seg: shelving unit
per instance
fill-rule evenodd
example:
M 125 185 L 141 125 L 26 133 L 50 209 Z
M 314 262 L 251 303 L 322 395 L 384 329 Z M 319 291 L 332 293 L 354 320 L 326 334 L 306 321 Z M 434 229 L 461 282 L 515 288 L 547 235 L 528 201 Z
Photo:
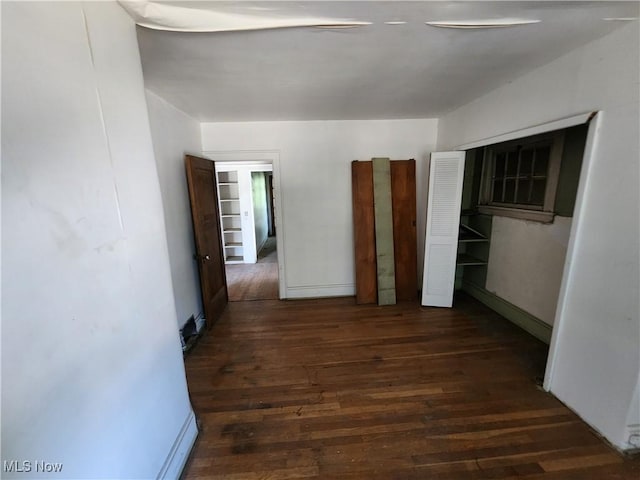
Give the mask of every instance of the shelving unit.
M 463 280 L 472 282 L 478 284 L 483 284 L 486 278 L 490 244 L 491 223 L 492 217 L 488 215 L 480 214 L 475 210 L 463 210 L 461 213 L 461 221 L 458 240 L 458 247 L 456 265 L 457 269 L 456 276 L 456 287 L 461 288 Z
M 257 250 L 260 246 L 257 241 L 259 229 L 260 236 L 267 228 L 261 228 L 266 211 L 266 206 L 263 214 L 261 207 L 265 204 L 266 192 L 258 188 L 254 193 L 254 176 L 258 178 L 258 172 L 272 172 L 272 165 L 265 163 L 253 163 L 241 161 L 215 161 L 220 217 L 220 222 L 223 240 L 224 259 L 226 264 L 251 264 L 257 262 Z M 256 213 L 261 224 L 256 228 Z M 254 200 L 254 194 L 259 196 L 256 204 Z M 264 181 L 261 186 L 264 187 Z
M 226 264 L 239 263 L 244 263 L 244 249 L 242 231 L 240 201 L 238 175 L 238 171 L 222 171 L 217 172 L 219 205 L 221 217 L 221 225 L 223 240 L 224 259 Z
M 460 226 L 458 241 L 459 245 L 458 250 L 457 260 L 456 264 L 459 266 L 472 266 L 485 265 L 488 263 L 486 257 L 483 255 L 477 256 L 473 254 L 479 249 L 474 249 L 474 244 L 485 243 L 489 243 L 489 238 L 468 225 L 461 223 Z

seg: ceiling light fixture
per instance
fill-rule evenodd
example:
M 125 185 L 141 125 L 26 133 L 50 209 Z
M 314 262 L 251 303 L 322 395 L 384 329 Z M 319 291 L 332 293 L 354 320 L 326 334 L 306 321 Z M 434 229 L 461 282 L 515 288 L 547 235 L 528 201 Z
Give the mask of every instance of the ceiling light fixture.
M 441 28 L 468 29 L 478 29 L 499 28 L 503 28 L 524 25 L 539 23 L 541 20 L 533 19 L 511 18 L 504 18 L 500 19 L 467 20 L 443 21 L 430 21 L 424 23 L 430 26 Z
M 608 21 L 620 21 L 624 22 L 627 21 L 631 21 L 638 20 L 638 17 L 605 17 L 607 18 L 603 18 L 603 20 Z
M 403 25 L 407 23 L 406 21 L 385 21 L 384 24 L 389 25 Z

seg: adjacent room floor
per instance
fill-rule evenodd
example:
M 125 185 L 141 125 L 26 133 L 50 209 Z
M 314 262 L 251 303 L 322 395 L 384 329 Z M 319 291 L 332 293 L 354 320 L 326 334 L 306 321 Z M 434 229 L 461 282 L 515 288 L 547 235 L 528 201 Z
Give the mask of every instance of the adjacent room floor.
M 529 479 L 639 479 L 640 459 L 627 460 L 609 446 L 569 409 L 540 388 L 548 347 L 469 297 L 459 294 L 452 309 L 425 308 L 413 303 L 386 307 L 355 305 L 353 298 L 294 301 L 234 302 L 185 360 L 191 399 L 202 429 L 184 474 L 184 479 L 284 479 L 292 478 L 333 479 L 499 479 L 525 477 Z
M 269 237 L 258 254 L 258 261 L 254 264 L 232 264 L 226 265 L 226 272 L 229 300 L 230 302 L 241 301 L 279 299 L 278 288 L 278 270 L 276 244 L 276 237 Z

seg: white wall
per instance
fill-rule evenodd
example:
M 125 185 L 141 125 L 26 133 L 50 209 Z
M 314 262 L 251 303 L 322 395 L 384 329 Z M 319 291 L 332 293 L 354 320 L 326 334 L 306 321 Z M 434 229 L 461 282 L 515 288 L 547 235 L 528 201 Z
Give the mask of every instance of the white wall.
M 152 136 L 162 199 L 171 270 L 176 307 L 176 318 L 180 329 L 192 314 L 196 319 L 203 313 L 197 262 L 193 258 L 195 247 L 184 159 L 185 154 L 201 155 L 201 135 L 199 122 L 176 108 L 157 95 L 147 90 L 146 95 Z
M 571 226 L 571 218 L 556 216 L 553 223 L 545 224 L 498 216 L 493 216 L 488 267 L 487 268 L 486 289 L 548 324 L 553 324 Z
M 416 158 L 418 216 L 417 220 L 419 265 L 421 272 L 426 212 L 426 159 L 435 146 L 437 131 L 437 120 L 433 119 L 405 120 L 216 123 L 202 123 L 203 150 L 207 152 L 242 150 L 248 151 L 265 150 L 278 151 L 280 172 L 274 170 L 274 178 L 280 173 L 281 194 L 283 226 L 277 225 L 277 234 L 285 244 L 280 254 L 284 255 L 286 297 L 310 297 L 354 294 L 354 258 L 351 186 L 351 160 L 368 160 L 375 156 L 396 159 Z
M 186 442 L 178 445 L 177 457 L 186 454 L 195 433 L 178 336 L 162 207 L 150 134 L 134 23 L 116 3 L 6 2 L 2 4 L 2 286 L 2 460 L 63 462 L 63 473 L 51 474 L 51 478 L 156 478 L 181 434 L 187 431 Z M 43 478 L 33 467 L 31 473 L 4 473 L 3 478 Z
M 254 227 L 256 243 L 256 253 L 258 253 L 266 241 L 268 237 L 267 199 L 266 194 L 266 185 L 264 172 L 252 172 L 252 198 L 254 213 Z
M 447 115 L 440 121 L 438 147 L 443 149 L 588 111 L 602 110 L 602 119 L 592 162 L 587 172 L 583 165 L 583 200 L 574 217 L 573 234 L 575 238 L 573 254 L 566 260 L 572 267 L 566 281 L 566 302 L 561 318 L 557 316 L 551 348 L 553 364 L 548 367 L 547 384 L 555 395 L 571 407 L 615 445 L 623 448 L 627 447 L 626 419 L 632 406 L 632 399 L 638 376 L 640 335 L 639 304 L 639 199 L 638 190 L 639 162 L 639 35 L 637 21 L 576 50 L 518 79 L 507 79 L 509 84 Z

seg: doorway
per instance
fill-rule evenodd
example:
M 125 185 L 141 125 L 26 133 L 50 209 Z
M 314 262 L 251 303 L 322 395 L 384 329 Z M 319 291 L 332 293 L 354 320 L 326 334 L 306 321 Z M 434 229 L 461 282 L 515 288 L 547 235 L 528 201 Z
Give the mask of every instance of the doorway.
M 277 205 L 272 160 L 251 161 L 247 159 L 228 161 L 228 155 L 222 160 L 215 160 L 215 166 L 218 183 L 218 193 L 220 205 L 220 218 L 229 301 L 275 300 L 280 299 L 278 245 L 276 230 Z
M 258 171 L 252 170 L 250 174 L 251 184 L 251 202 L 253 206 L 253 234 L 255 238 L 255 260 L 247 258 L 241 263 L 226 263 L 226 272 L 230 301 L 275 300 L 279 298 L 278 287 L 277 240 L 273 223 L 273 191 L 270 187 L 272 171 L 264 171 L 262 167 Z M 256 168 L 251 165 L 246 168 Z
M 278 289 L 277 241 L 275 235 L 267 238 L 265 243 L 258 253 L 258 257 L 256 263 L 230 264 L 226 264 L 226 273 L 229 297 L 229 301 L 276 300 L 279 298 Z

